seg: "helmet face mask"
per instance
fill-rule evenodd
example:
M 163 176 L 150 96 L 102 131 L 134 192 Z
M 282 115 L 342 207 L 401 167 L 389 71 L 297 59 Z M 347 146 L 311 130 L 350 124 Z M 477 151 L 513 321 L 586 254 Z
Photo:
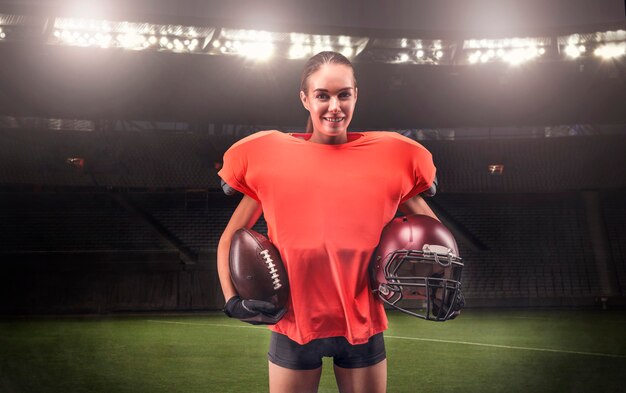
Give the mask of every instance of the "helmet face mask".
M 461 291 L 461 277 L 463 262 L 458 256 L 456 243 L 450 232 L 438 221 L 426 216 L 414 215 L 397 218 L 385 227 L 371 265 L 372 289 L 384 303 L 407 314 L 427 320 L 442 321 L 455 318 L 465 304 Z

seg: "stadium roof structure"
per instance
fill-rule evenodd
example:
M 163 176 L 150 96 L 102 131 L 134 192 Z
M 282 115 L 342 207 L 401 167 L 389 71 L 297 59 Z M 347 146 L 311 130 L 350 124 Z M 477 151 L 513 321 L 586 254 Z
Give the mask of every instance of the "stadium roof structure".
M 342 52 L 354 62 L 360 87 L 359 106 L 353 124 L 363 127 L 402 128 L 553 124 L 626 123 L 626 114 L 622 107 L 626 99 L 626 22 L 608 22 L 571 26 L 468 30 L 427 30 L 360 26 L 350 17 L 346 26 L 276 22 L 276 18 L 227 18 L 216 2 L 204 2 L 209 12 L 193 15 L 204 3 L 184 0 L 182 9 L 172 12 L 163 1 L 143 0 L 130 5 L 96 9 L 70 7 L 68 1 L 0 1 L 0 84 L 0 115 L 88 119 L 132 119 L 194 121 L 217 123 L 298 124 L 306 115 L 297 98 L 299 74 L 305 58 L 324 49 Z

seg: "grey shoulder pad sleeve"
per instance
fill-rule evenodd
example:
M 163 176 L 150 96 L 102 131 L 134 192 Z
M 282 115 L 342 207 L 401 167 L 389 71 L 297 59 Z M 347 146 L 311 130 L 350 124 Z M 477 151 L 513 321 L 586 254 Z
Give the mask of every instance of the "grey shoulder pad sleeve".
M 240 191 L 238 191 L 230 186 L 222 179 L 221 180 L 221 186 L 223 191 L 226 195 L 231 196 L 236 194 Z

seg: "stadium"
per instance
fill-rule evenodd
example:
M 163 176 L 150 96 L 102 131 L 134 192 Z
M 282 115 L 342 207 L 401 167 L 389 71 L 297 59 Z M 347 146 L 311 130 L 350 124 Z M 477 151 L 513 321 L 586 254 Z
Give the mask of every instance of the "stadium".
M 226 318 L 216 264 L 218 241 L 242 195 L 225 196 L 218 175 L 225 151 L 235 142 L 259 131 L 304 132 L 307 114 L 298 100 L 300 71 L 307 58 L 322 50 L 339 51 L 353 62 L 359 83 L 359 102 L 349 130 L 395 132 L 419 142 L 432 153 L 439 183 L 437 194 L 426 202 L 455 236 L 464 263 L 462 283 L 466 306 L 457 320 L 434 324 L 388 309 L 389 329 L 385 333 L 389 367 L 388 392 L 626 392 L 626 150 L 626 13 L 621 1 L 486 1 L 397 1 L 384 6 L 374 0 L 337 2 L 244 2 L 138 0 L 101 2 L 0 0 L 0 319 L 0 392 L 267 392 L 268 329 Z M 319 392 L 337 392 L 334 376 L 325 367 Z M 263 217 L 253 229 L 268 233 Z

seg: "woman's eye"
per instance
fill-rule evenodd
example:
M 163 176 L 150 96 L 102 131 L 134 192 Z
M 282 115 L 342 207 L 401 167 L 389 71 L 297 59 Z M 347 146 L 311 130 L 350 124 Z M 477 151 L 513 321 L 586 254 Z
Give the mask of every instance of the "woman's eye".
M 317 94 L 315 97 L 316 99 L 325 100 L 329 99 L 329 95 L 327 94 Z M 345 93 L 340 93 L 338 97 L 341 99 L 343 99 L 351 97 L 351 93 L 347 92 L 343 92 Z

